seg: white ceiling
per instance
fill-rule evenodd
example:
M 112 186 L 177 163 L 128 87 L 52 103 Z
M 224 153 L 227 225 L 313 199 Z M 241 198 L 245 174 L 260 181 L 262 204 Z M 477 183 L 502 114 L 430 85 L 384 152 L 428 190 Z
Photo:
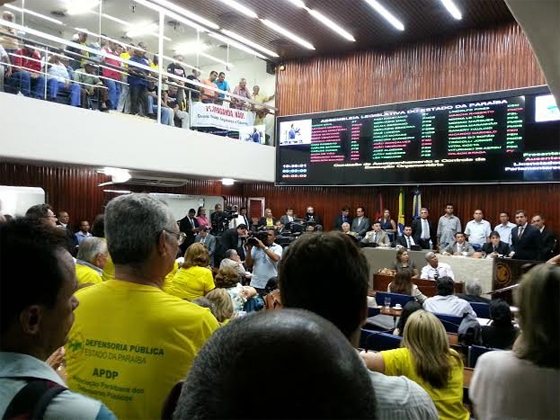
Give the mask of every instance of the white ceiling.
M 99 15 L 99 7 L 94 8 L 92 12 L 78 15 L 57 16 L 51 12 L 65 12 L 71 0 L 18 0 L 10 4 L 22 8 L 22 1 L 24 1 L 25 9 L 34 11 L 61 21 L 65 24 L 60 25 L 29 14 L 25 14 L 25 25 L 38 30 L 69 40 L 77 32 L 75 28 L 84 28 L 91 32 L 96 34 L 100 33 L 119 41 L 127 43 L 136 43 L 143 41 L 147 44 L 149 57 L 158 52 L 158 37 L 150 34 L 135 37 L 131 39 L 126 37 L 127 27 L 108 18 Z M 182 23 L 173 24 L 172 19 L 165 16 L 164 36 L 172 40 L 164 40 L 164 55 L 171 57 L 180 52 L 185 56 L 185 63 L 198 67 L 215 65 L 220 70 L 225 70 L 225 65 L 220 69 L 220 63 L 215 60 L 199 55 L 193 47 L 200 44 L 205 47 L 203 52 L 225 62 L 234 62 L 244 60 L 255 60 L 255 57 L 234 47 L 229 47 L 221 41 L 212 38 L 205 33 L 197 34 L 197 30 Z M 102 0 L 101 5 L 101 12 L 127 22 L 133 25 L 159 24 L 159 13 L 129 0 Z M 189 51 L 179 51 L 178 46 L 182 44 L 190 45 Z M 16 23 L 21 24 L 22 14 L 11 10 L 16 16 Z M 96 42 L 95 37 L 89 35 L 88 42 Z

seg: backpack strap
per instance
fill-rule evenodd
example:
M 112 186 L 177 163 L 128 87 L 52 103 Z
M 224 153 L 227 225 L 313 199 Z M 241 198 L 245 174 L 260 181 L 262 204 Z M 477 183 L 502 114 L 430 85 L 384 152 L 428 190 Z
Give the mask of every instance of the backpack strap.
M 42 419 L 48 406 L 55 397 L 68 388 L 62 386 L 55 382 L 44 379 L 37 379 L 33 378 L 15 395 L 3 415 L 3 419 L 16 419 L 20 420 L 29 419 Z

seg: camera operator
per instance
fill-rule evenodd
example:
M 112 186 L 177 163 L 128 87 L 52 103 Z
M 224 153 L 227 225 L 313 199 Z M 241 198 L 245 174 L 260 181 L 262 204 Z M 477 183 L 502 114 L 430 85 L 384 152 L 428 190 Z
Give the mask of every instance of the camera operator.
M 224 232 L 221 236 L 219 240 L 219 252 L 216 253 L 215 261 L 214 262 L 217 267 L 225 257 L 226 250 L 232 249 L 236 250 L 241 260 L 245 260 L 245 254 L 244 243 L 247 236 L 247 225 L 243 224 L 239 224 L 236 228 L 229 229 Z
M 275 238 L 275 231 L 271 229 L 257 233 L 255 237 L 249 238 L 247 242 L 247 252 L 246 265 L 253 268 L 253 276 L 250 285 L 255 288 L 262 298 L 266 293 L 265 287 L 270 278 L 278 276 L 278 263 L 281 259 L 283 248 L 274 242 Z

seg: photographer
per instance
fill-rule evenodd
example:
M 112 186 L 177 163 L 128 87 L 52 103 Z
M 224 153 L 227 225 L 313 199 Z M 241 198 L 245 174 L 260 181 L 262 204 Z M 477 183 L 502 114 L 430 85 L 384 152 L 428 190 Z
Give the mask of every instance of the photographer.
M 265 287 L 270 278 L 278 276 L 278 264 L 282 255 L 282 247 L 274 242 L 275 238 L 275 230 L 267 230 L 258 233 L 255 237 L 249 238 L 247 242 L 247 252 L 246 265 L 253 268 L 253 276 L 250 285 L 255 288 L 262 298 L 266 293 Z

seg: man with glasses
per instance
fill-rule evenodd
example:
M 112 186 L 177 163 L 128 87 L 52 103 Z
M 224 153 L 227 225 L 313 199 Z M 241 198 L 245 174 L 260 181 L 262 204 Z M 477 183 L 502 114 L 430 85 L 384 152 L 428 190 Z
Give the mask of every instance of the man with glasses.
M 246 263 L 248 267 L 253 267 L 253 275 L 250 285 L 256 289 L 258 294 L 262 297 L 266 294 L 266 286 L 269 280 L 278 275 L 278 264 L 282 256 L 282 247 L 274 242 L 275 238 L 275 233 L 274 228 L 266 231 L 267 237 L 262 236 L 263 239 L 256 238 L 256 245 L 253 245 L 249 240 L 247 246 L 247 256 Z
M 26 218 L 39 224 L 52 227 L 56 227 L 58 219 L 55 215 L 51 206 L 47 204 L 41 204 L 30 207 L 27 211 L 25 215 Z
M 186 376 L 197 353 L 218 326 L 217 321 L 208 310 L 161 291 L 165 276 L 172 270 L 177 252 L 185 237 L 179 230 L 172 213 L 164 202 L 147 194 L 130 194 L 113 199 L 107 206 L 105 216 L 105 229 L 108 247 L 115 269 L 115 279 L 78 291 L 76 295 L 81 302 L 75 313 L 75 324 L 70 332 L 67 348 L 68 387 L 100 399 L 111 408 L 118 418 L 159 418 L 165 399 L 174 385 Z

